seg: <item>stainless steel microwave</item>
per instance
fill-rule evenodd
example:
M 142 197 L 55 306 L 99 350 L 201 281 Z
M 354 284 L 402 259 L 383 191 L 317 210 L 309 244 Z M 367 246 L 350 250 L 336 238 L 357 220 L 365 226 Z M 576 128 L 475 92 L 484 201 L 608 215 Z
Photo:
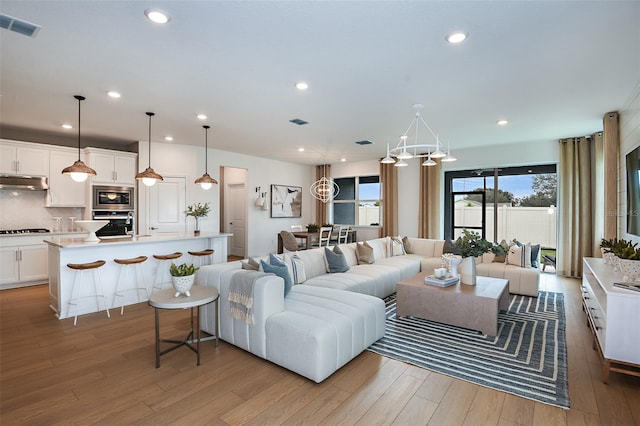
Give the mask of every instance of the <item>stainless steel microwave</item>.
M 93 210 L 134 210 L 134 187 L 103 186 L 99 186 L 93 186 Z

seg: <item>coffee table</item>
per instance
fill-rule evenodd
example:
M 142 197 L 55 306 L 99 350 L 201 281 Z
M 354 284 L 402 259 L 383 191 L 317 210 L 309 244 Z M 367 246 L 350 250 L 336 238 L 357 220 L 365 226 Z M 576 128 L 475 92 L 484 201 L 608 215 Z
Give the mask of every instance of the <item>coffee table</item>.
M 485 334 L 495 336 L 498 330 L 498 311 L 508 309 L 508 279 L 503 279 L 477 276 L 477 285 L 473 286 L 459 283 L 445 288 L 423 283 L 426 273 L 421 273 L 397 283 L 396 290 L 396 316 L 412 316 L 479 331 Z

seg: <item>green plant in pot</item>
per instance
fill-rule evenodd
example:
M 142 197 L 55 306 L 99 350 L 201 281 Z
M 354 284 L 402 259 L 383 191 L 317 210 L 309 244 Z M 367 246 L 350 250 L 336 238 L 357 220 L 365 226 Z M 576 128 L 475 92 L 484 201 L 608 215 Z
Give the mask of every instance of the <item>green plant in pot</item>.
M 630 282 L 640 282 L 640 248 L 637 248 L 637 243 L 635 243 L 623 239 L 616 241 L 612 244 L 611 251 L 618 259 L 620 271 L 624 274 L 623 280 Z
M 199 268 L 194 266 L 193 264 L 188 265 L 185 263 L 178 265 L 172 263 L 169 269 L 170 274 L 172 277 L 172 283 L 175 290 L 174 297 L 179 297 L 181 293 L 190 298 L 190 290 L 194 282 L 195 277 L 195 273 Z
M 308 232 L 318 232 L 320 228 L 319 225 L 315 223 L 311 223 L 306 226 Z
M 460 280 L 463 284 L 476 285 L 476 257 L 480 256 L 494 249 L 494 244 L 482 238 L 480 234 L 465 229 L 462 234 L 454 243 L 454 254 L 462 256 L 462 261 L 459 266 L 459 272 Z M 495 248 L 496 252 L 500 249 Z
M 200 233 L 199 219 L 208 215 L 210 211 L 210 203 L 208 202 L 203 204 L 199 203 L 193 204 L 188 206 L 184 213 L 187 216 L 191 216 L 195 218 L 194 235 L 199 235 Z

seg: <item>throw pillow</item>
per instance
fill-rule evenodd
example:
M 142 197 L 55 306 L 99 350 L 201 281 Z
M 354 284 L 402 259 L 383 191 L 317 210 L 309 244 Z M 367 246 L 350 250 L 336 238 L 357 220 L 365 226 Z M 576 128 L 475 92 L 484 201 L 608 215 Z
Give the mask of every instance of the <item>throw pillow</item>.
M 280 257 L 271 253 L 269 256 L 269 263 L 272 265 L 282 266 L 286 266 L 286 264 L 284 260 L 284 257 L 280 258 Z
M 514 244 L 511 246 L 507 255 L 507 264 L 517 265 L 521 267 L 526 267 L 530 266 L 530 258 L 531 254 L 530 245 L 518 246 Z
M 301 284 L 306 281 L 306 275 L 303 262 L 301 258 L 296 254 L 285 254 L 285 262 L 289 268 L 289 272 L 291 276 L 293 285 Z
M 493 260 L 493 263 L 505 263 L 506 261 L 507 254 L 503 254 L 499 256 L 495 256 Z
M 539 267 L 538 260 L 538 258 L 540 250 L 540 244 L 535 244 L 537 245 L 530 245 L 531 249 L 531 266 L 537 268 Z
M 455 248 L 453 241 L 449 239 L 446 239 L 443 246 L 443 254 L 448 253 L 454 254 Z
M 390 254 L 391 256 L 395 256 L 406 255 L 404 245 L 400 237 L 391 237 L 390 250 Z
M 265 262 L 261 259 L 261 263 L 263 271 L 267 273 L 272 273 L 282 278 L 284 282 L 284 296 L 286 297 L 290 291 L 292 287 L 292 281 L 288 269 L 285 265 L 279 266 L 281 265 L 272 265 Z
M 249 258 L 245 261 L 241 261 L 241 268 L 247 270 L 252 270 L 257 271 L 260 269 L 260 265 L 256 260 L 252 258 Z
M 413 253 L 410 241 L 407 236 L 406 236 L 402 238 L 403 246 L 404 244 L 404 249 L 406 254 L 413 254 Z
M 329 269 L 329 273 L 347 272 L 350 268 L 343 253 L 338 254 L 332 251 L 325 247 L 324 250 Z
M 375 261 L 373 252 L 373 248 L 365 241 L 364 243 L 357 243 L 356 248 L 356 252 L 358 260 L 358 264 L 371 264 Z

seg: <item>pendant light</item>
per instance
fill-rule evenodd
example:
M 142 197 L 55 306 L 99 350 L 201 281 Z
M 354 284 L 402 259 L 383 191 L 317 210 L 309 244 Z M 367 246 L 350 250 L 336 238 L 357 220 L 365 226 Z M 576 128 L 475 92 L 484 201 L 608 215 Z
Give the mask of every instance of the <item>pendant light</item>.
M 143 184 L 147 186 L 152 186 L 158 181 L 162 181 L 163 177 L 155 172 L 151 167 L 150 163 L 151 153 L 151 119 L 155 114 L 152 112 L 146 112 L 146 114 L 149 118 L 149 164 L 148 168 L 144 171 L 137 174 L 136 177 L 137 180 L 142 180 Z
M 214 179 L 209 176 L 208 171 L 208 164 L 207 166 L 208 159 L 207 154 L 208 156 L 208 139 L 207 137 L 210 126 L 206 125 L 202 125 L 205 130 L 205 172 L 200 178 L 196 179 L 194 183 L 201 185 L 202 189 L 207 190 L 211 188 L 213 184 L 219 183 Z
M 85 164 L 80 158 L 81 140 L 80 134 L 81 114 L 81 102 L 87 98 L 79 95 L 75 95 L 74 98 L 78 100 L 78 160 L 74 162 L 74 164 L 62 170 L 62 174 L 70 176 L 74 181 L 79 182 L 84 182 L 90 176 L 96 176 L 96 172 Z

